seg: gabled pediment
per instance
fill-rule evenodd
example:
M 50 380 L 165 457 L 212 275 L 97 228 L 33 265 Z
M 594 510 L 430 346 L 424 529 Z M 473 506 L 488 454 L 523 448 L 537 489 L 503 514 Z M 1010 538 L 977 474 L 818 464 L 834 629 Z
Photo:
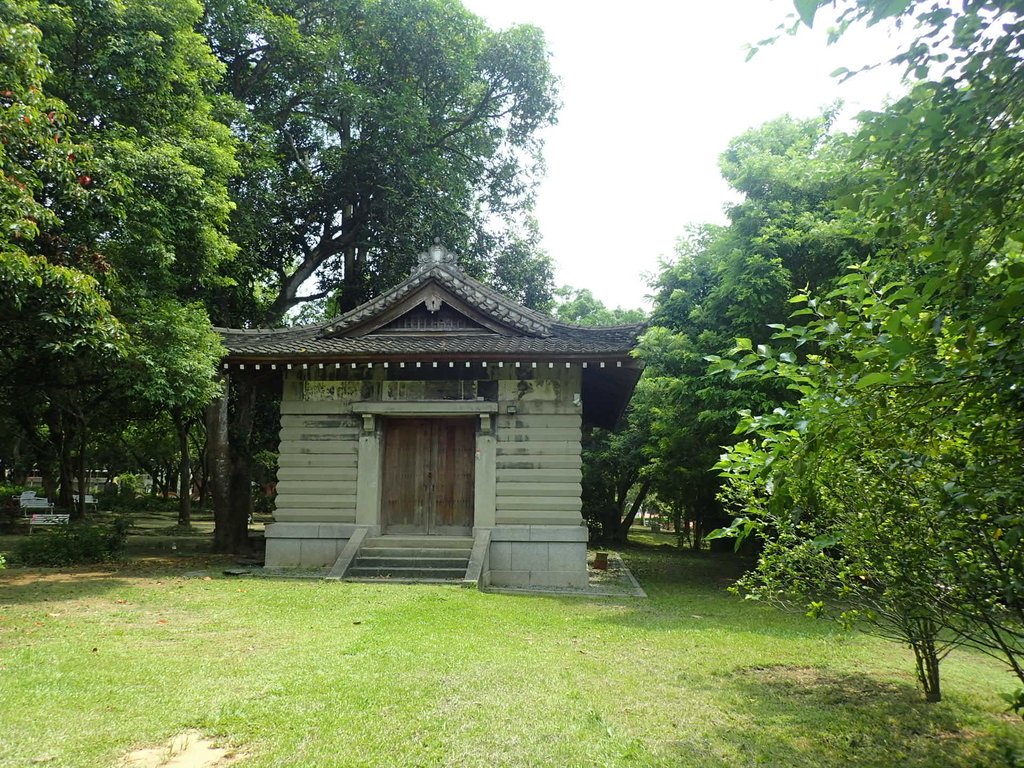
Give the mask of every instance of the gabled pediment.
M 324 325 L 318 337 L 322 339 L 350 338 L 371 335 L 406 335 L 443 334 L 480 335 L 491 334 L 532 338 L 546 338 L 551 334 L 553 319 L 520 305 L 466 275 L 451 262 L 421 260 L 420 265 L 406 280 L 385 293 Z
M 322 338 L 359 337 L 373 334 L 396 335 L 419 335 L 435 333 L 518 335 L 540 335 L 526 332 L 498 319 L 484 307 L 478 306 L 436 279 L 427 279 L 400 299 L 374 312 L 366 312 L 354 322 L 345 323 L 343 328 L 328 329 Z

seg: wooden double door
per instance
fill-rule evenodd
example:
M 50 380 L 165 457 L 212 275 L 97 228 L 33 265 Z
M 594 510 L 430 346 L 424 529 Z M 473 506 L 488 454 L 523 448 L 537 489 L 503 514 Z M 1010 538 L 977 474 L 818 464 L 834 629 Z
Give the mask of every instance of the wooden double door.
M 473 525 L 475 446 L 475 421 L 470 418 L 393 418 L 385 420 L 382 476 L 381 517 L 384 533 L 431 535 L 471 535 Z

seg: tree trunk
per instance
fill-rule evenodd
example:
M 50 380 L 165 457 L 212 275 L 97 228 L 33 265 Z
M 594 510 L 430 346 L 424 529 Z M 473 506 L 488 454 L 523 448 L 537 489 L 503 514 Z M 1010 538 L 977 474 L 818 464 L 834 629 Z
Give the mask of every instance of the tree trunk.
M 357 307 L 361 302 L 361 293 L 360 287 L 362 276 L 357 265 L 357 251 L 354 243 L 350 242 L 344 249 L 343 256 L 342 290 L 337 298 L 338 310 L 343 313 Z M 348 203 L 343 210 L 343 227 L 350 229 L 354 209 L 352 205 Z
M 208 405 L 205 414 L 207 437 L 207 458 L 209 482 L 215 522 L 214 539 L 214 548 L 218 551 L 227 551 L 230 508 L 230 456 L 228 432 L 228 392 L 229 382 L 225 382 L 225 392 Z
M 633 523 L 649 492 L 651 484 L 649 480 L 644 480 L 636 495 L 628 511 L 618 522 L 614 535 L 614 543 L 619 544 L 625 544 L 628 539 L 628 533 Z
M 74 512 L 72 500 L 74 475 L 70 441 L 65 426 L 63 415 L 54 408 L 49 415 L 50 439 L 54 444 L 57 452 L 59 480 L 58 493 L 56 501 L 56 506 L 61 509 L 70 511 L 73 519 L 77 519 L 78 515 Z
M 247 378 L 238 378 L 235 382 L 234 408 L 230 414 L 229 439 L 231 467 L 230 478 L 230 510 L 228 522 L 228 552 L 239 554 L 248 550 L 248 526 L 253 511 L 252 488 L 252 461 L 250 444 L 253 422 L 256 389 L 253 382 Z
M 23 464 L 21 452 L 22 437 L 20 435 L 14 438 L 12 449 L 12 463 L 11 482 L 16 485 L 25 485 L 27 480 L 28 472 L 28 468 Z
M 173 416 L 179 444 L 179 487 L 178 526 L 189 527 L 191 523 L 191 466 L 189 442 L 189 426 L 187 420 L 182 412 L 176 411 Z
M 346 312 L 358 306 L 362 301 L 364 292 L 363 285 L 363 276 L 359 268 L 357 251 L 354 245 L 349 245 L 344 252 L 344 263 L 342 289 L 338 298 L 338 308 L 340 312 Z
M 935 703 L 941 701 L 940 666 L 940 657 L 936 648 L 935 641 L 936 629 L 933 622 L 927 618 L 915 621 L 916 626 L 913 634 L 917 635 L 910 643 L 915 655 L 917 677 L 924 690 L 926 702 Z
M 172 491 L 176 492 L 177 488 L 177 475 L 176 468 L 172 465 L 169 466 L 165 465 L 161 472 L 163 479 L 162 494 L 164 499 L 169 499 L 169 495 Z
M 206 425 L 202 421 L 198 425 L 201 429 L 203 434 L 202 440 L 197 439 L 194 454 L 196 458 L 193 474 L 193 485 L 199 495 L 199 507 L 205 509 L 210 500 L 210 463 L 208 459 L 210 444 L 206 435 Z M 192 434 L 196 434 L 195 429 Z
M 85 497 L 87 489 L 86 476 L 86 457 L 87 435 L 87 426 L 85 418 L 80 416 L 77 419 L 79 433 L 78 448 L 77 474 L 78 500 L 75 506 L 74 516 L 77 518 L 84 518 L 86 513 Z
M 42 487 L 46 498 L 53 499 L 56 497 L 58 485 L 58 478 L 54 476 L 52 461 L 48 460 L 41 464 L 40 469 Z
M 204 448 L 201 455 L 201 460 L 199 464 L 201 473 L 201 479 L 199 485 L 199 506 L 204 509 L 209 505 L 210 497 L 210 478 L 208 444 Z

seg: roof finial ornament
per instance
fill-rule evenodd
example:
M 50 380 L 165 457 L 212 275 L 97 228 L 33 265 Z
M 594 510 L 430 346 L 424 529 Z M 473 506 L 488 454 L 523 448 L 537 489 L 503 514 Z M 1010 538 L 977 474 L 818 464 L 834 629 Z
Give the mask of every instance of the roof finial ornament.
M 448 264 L 455 265 L 456 261 L 456 254 L 442 245 L 439 237 L 435 237 L 431 246 L 424 252 L 418 255 L 418 264 L 419 270 L 424 270 L 440 264 Z

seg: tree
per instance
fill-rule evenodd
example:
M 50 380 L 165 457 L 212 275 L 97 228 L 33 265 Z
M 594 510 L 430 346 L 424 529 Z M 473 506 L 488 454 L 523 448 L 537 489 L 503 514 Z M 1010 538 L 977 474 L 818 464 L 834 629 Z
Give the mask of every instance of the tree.
M 575 289 L 569 286 L 563 286 L 556 291 L 555 316 L 562 321 L 579 325 L 604 326 L 639 324 L 647 319 L 646 313 L 639 309 L 608 308 L 594 296 L 589 289 Z
M 9 419 L 21 434 L 46 446 L 43 455 L 59 463 L 61 505 L 71 507 L 71 454 L 76 430 L 81 444 L 82 426 L 97 380 L 123 358 L 127 337 L 103 290 L 102 283 L 82 270 L 104 272 L 86 248 L 68 252 L 56 263 L 38 253 L 48 245 L 52 232 L 63 225 L 62 216 L 85 206 L 89 179 L 75 166 L 86 153 L 68 133 L 73 118 L 66 105 L 46 88 L 49 69 L 40 49 L 42 37 L 37 27 L 23 21 L 20 4 L 2 3 L 5 21 L 0 26 L 0 58 L 5 64 L 0 104 L 0 166 L 4 172 L 0 189 L 0 226 L 5 234 L 0 243 L 0 333 L 5 340 L 0 357 L 0 391 Z
M 215 119 L 212 91 L 221 70 L 202 35 L 194 31 L 204 12 L 195 0 L 169 0 L 157 6 L 139 2 L 21 1 L 23 17 L 41 29 L 40 50 L 53 70 L 46 84 L 49 92 L 68 106 L 73 117 L 67 129 L 92 150 L 88 159 L 78 158 L 81 179 L 87 179 L 88 205 L 56 211 L 63 223 L 41 240 L 41 253 L 56 262 L 79 250 L 93 254 L 113 276 L 109 288 L 116 312 L 122 304 L 130 307 L 140 296 L 195 301 L 223 279 L 223 270 L 237 250 L 226 233 L 231 204 L 227 180 L 239 170 L 234 158 L 234 141 L 227 126 Z
M 874 231 L 902 241 L 898 260 L 888 256 L 864 264 L 830 294 L 797 296 L 799 324 L 779 331 L 779 348 L 751 348 L 719 367 L 738 377 L 757 371 L 789 383 L 800 399 L 781 413 L 750 417 L 743 425 L 752 438 L 734 449 L 725 463 L 734 500 L 747 508 L 734 529 L 760 531 L 783 562 L 824 534 L 829 562 L 857 559 L 856 542 L 869 541 L 891 552 L 887 560 L 866 567 L 864 591 L 873 599 L 890 595 L 889 577 L 898 572 L 930 620 L 957 633 L 958 639 L 1003 657 L 1023 683 L 1024 599 L 1021 588 L 1024 481 L 1019 463 L 1024 407 L 1019 388 L 1024 366 L 1021 312 L 1024 302 L 1021 225 L 1024 199 L 1016 182 L 1023 160 L 1020 53 L 1024 30 L 1018 3 L 973 2 L 955 9 L 914 2 L 890 3 L 859 0 L 839 4 L 842 28 L 860 21 L 913 20 L 920 32 L 915 43 L 893 56 L 916 82 L 908 95 L 884 111 L 865 115 L 849 147 L 865 172 L 845 200 Z M 856 484 L 860 491 L 846 496 L 846 514 L 833 516 L 821 503 L 800 507 L 800 501 L 835 498 Z M 905 510 L 904 525 L 878 529 L 877 515 Z M 801 20 L 810 24 L 820 3 L 797 2 Z M 779 590 L 799 586 L 799 577 L 783 570 Z M 761 561 L 757 584 L 767 586 L 772 564 Z M 924 685 L 931 701 L 939 696 L 937 658 L 932 686 Z M 780 514 L 786 508 L 803 523 L 788 525 Z M 1019 691 L 1013 704 L 1021 710 L 1024 697 Z M 895 569 L 900 563 L 927 565 Z
M 208 3 L 204 28 L 225 71 L 221 90 L 240 105 L 227 115 L 241 140 L 244 172 L 233 187 L 238 207 L 232 230 L 245 258 L 234 268 L 235 288 L 222 291 L 216 315 L 221 324 L 279 323 L 286 312 L 310 298 L 334 296 L 342 312 L 395 284 L 410 271 L 416 254 L 437 235 L 462 254 L 469 272 L 505 284 L 534 301 L 546 300 L 551 266 L 535 249 L 535 230 L 528 216 L 534 175 L 539 167 L 538 129 L 554 121 L 555 86 L 541 32 L 526 25 L 495 33 L 453 0 L 332 0 L 294 5 L 254 0 Z
M 191 429 L 200 418 L 206 405 L 221 393 L 221 384 L 215 377 L 215 371 L 224 353 L 219 336 L 212 330 L 204 310 L 196 305 L 182 306 L 172 302 L 141 304 L 135 323 L 137 366 L 131 373 L 131 380 L 123 382 L 125 389 L 136 395 L 136 405 L 150 411 L 165 411 L 170 415 L 178 442 L 179 526 L 189 526 L 191 521 L 192 465 L 189 440 Z
M 47 203 L 51 199 L 68 197 L 80 201 L 84 196 L 75 167 L 76 154 L 83 153 L 83 149 L 70 141 L 66 128 L 71 116 L 65 104 L 43 90 L 49 71 L 40 52 L 41 35 L 38 28 L 21 20 L 17 5 L 5 1 L 0 7 L 5 20 L 0 26 L 0 58 L 5 68 L 0 93 L 0 183 L 0 222 L 4 231 L 0 246 L 4 255 L 25 253 L 40 233 L 58 222 L 57 214 Z
M 627 542 L 629 530 L 649 496 L 652 482 L 648 471 L 651 461 L 649 420 L 652 410 L 648 382 L 641 378 L 620 425 L 614 431 L 593 427 L 583 435 L 582 448 L 583 463 L 582 482 L 582 500 L 584 515 L 590 528 L 593 539 L 615 545 L 623 545 Z
M 724 178 L 744 197 L 729 210 L 729 225 L 692 228 L 678 243 L 676 260 L 663 266 L 654 283 L 655 305 L 651 328 L 641 342 L 640 355 L 646 361 L 654 408 L 651 427 L 655 451 L 651 473 L 655 494 L 689 525 L 693 546 L 700 547 L 704 534 L 728 522 L 718 497 L 722 482 L 714 468 L 724 446 L 734 442 L 733 431 L 739 409 L 769 410 L 792 398 L 784 388 L 769 381 L 729 380 L 708 374 L 706 356 L 726 354 L 739 335 L 759 344 L 768 342 L 772 324 L 784 321 L 789 312 L 788 296 L 802 287 L 827 285 L 876 244 L 862 237 L 864 226 L 847 212 L 837 211 L 834 200 L 841 185 L 859 172 L 849 159 L 841 136 L 831 134 L 829 114 L 812 119 L 779 118 L 733 139 L 720 161 Z
M 325 0 L 295 5 L 272 0 L 210 1 L 202 28 L 223 66 L 221 113 L 241 142 L 239 155 L 244 171 L 231 187 L 237 206 L 230 231 L 241 252 L 230 271 L 231 283 L 218 288 L 211 313 L 220 326 L 279 325 L 306 301 L 324 299 L 327 314 L 346 311 L 397 283 L 411 270 L 416 254 L 437 235 L 463 256 L 463 268 L 532 306 L 542 306 L 550 299 L 551 263 L 538 247 L 536 226 L 530 217 L 534 179 L 540 168 L 538 129 L 553 121 L 557 100 L 542 35 L 530 26 L 494 32 L 452 0 Z M 273 398 L 271 391 L 240 380 L 230 398 L 228 437 L 216 430 L 212 447 L 231 451 L 231 456 L 213 456 L 218 467 L 233 466 L 233 511 L 223 517 L 233 532 L 217 539 L 218 547 L 242 538 L 241 523 L 251 508 L 249 456 L 273 446 L 254 444 L 249 417 Z
M 14 245 L 4 248 L 4 285 L 11 290 L 10 321 L 21 329 L 10 336 L 8 375 L 24 392 L 8 391 L 25 435 L 40 436 L 60 469 L 60 504 L 71 506 L 72 451 L 76 449 L 80 491 L 91 422 L 123 420 L 129 416 L 131 399 L 124 396 L 139 382 L 126 374 L 143 372 L 172 381 L 176 396 L 189 390 L 182 377 L 188 360 L 165 358 L 159 372 L 151 364 L 162 352 L 146 346 L 147 337 L 181 338 L 196 329 L 197 316 L 189 310 L 175 310 L 177 301 L 204 297 L 236 250 L 225 234 L 231 206 L 226 179 L 237 170 L 229 129 L 214 118 L 211 91 L 220 69 L 203 38 L 193 30 L 203 12 L 198 2 L 178 0 L 155 7 L 140 3 L 7 1 L 2 4 L 4 24 L 0 46 L 13 78 L 2 94 L 4 184 L 0 215 Z M 194 357 L 209 368 L 198 376 L 208 381 L 212 373 L 211 357 Z M 65 338 L 52 345 L 47 340 L 62 322 Z M 177 407 L 179 401 L 167 396 L 156 407 Z M 161 309 L 151 318 L 138 311 L 143 307 Z M 156 322 L 171 324 L 157 331 Z
M 917 405 L 925 412 L 940 408 L 942 428 L 952 437 L 939 465 L 952 475 L 944 487 L 944 533 L 948 538 L 948 577 L 958 588 L 959 627 L 969 642 L 1001 655 L 1024 683 L 1024 595 L 1020 587 L 1023 477 L 1019 463 L 1007 462 L 1007 456 L 1020 455 L 1024 402 L 1018 385 L 1024 372 L 1021 310 L 1024 305 L 1024 265 L 1020 262 L 1024 235 L 1024 196 L 1017 181 L 1024 166 L 1024 80 L 1020 55 L 1024 41 L 1024 10 L 1018 2 L 976 2 L 949 9 L 911 1 L 895 6 L 862 0 L 843 6 L 844 23 L 913 20 L 919 32 L 913 43 L 891 57 L 916 81 L 909 95 L 883 112 L 865 115 L 854 149 L 876 172 L 866 185 L 854 191 L 852 202 L 881 229 L 901 229 L 912 245 L 909 255 L 914 272 L 905 287 L 907 299 L 897 298 L 884 320 L 892 334 L 897 359 L 891 371 L 876 371 L 875 385 L 890 389 L 908 369 L 933 385 Z M 1017 691 L 1016 707 L 1024 707 L 1024 693 Z M 932 318 L 931 328 L 918 325 L 925 316 Z
M 96 281 L 71 268 L 52 265 L 41 257 L 0 253 L 0 334 L 5 340 L 0 356 L 0 399 L 10 411 L 10 417 L 25 435 L 36 435 L 39 423 L 46 424 L 45 441 L 52 450 L 51 457 L 58 462 L 61 478 L 61 506 L 71 508 L 71 479 L 76 473 L 82 488 L 84 471 L 81 447 L 89 409 L 106 374 L 124 361 L 128 339 L 120 322 L 114 317 L 108 302 L 100 295 Z M 77 473 L 72 469 L 71 455 L 77 435 L 80 459 Z

